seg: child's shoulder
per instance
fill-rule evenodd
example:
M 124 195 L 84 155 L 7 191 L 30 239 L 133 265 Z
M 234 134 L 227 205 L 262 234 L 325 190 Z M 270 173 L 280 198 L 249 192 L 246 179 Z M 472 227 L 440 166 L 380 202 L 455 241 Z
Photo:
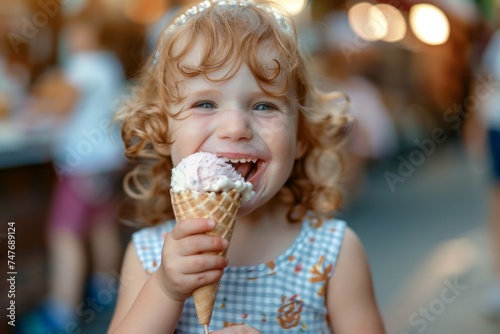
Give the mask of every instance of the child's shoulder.
M 308 233 L 309 239 L 314 241 L 316 251 L 321 252 L 325 258 L 325 263 L 338 264 L 339 260 L 343 263 L 353 263 L 357 261 L 364 261 L 364 251 L 362 243 L 356 232 L 351 229 L 344 220 L 334 219 L 320 220 L 310 219 L 305 222 L 305 228 Z
M 138 257 L 147 273 L 152 273 L 157 269 L 160 263 L 162 249 L 165 237 L 173 228 L 175 224 L 175 220 L 171 220 L 159 225 L 144 228 L 132 234 L 132 242 L 135 248 Z
M 349 227 L 347 223 L 343 220 L 335 219 L 329 219 L 322 222 L 320 227 L 316 233 L 319 234 L 333 234 L 330 238 L 332 241 L 332 248 L 337 250 L 338 254 L 336 255 L 338 256 L 342 255 L 343 258 L 348 257 L 360 255 L 359 253 L 363 251 L 363 246 L 361 241 L 356 232 Z
M 328 283 L 327 293 L 327 297 L 328 312 L 331 319 L 336 319 L 334 328 L 342 328 L 348 332 L 357 333 L 365 332 L 376 333 L 385 333 L 380 315 L 376 303 L 369 264 L 361 242 L 357 234 L 352 230 L 346 227 L 343 240 L 335 270 L 335 279 L 331 279 Z

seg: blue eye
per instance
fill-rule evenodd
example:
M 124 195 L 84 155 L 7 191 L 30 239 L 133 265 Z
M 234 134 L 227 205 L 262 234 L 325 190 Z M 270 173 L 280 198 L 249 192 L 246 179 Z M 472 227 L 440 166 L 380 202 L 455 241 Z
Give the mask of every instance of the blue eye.
M 213 109 L 217 108 L 215 104 L 209 101 L 202 101 L 197 103 L 193 106 L 194 108 L 207 109 Z
M 266 102 L 256 104 L 253 108 L 255 110 L 261 111 L 278 110 L 278 109 L 274 104 Z

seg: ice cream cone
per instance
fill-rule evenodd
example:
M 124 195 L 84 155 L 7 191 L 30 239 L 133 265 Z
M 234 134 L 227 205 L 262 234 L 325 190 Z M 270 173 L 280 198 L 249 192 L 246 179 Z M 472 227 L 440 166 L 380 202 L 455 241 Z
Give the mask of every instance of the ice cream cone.
M 215 228 L 206 234 L 220 236 L 230 242 L 236 218 L 242 199 L 241 194 L 234 189 L 228 192 L 200 192 L 188 190 L 179 192 L 171 191 L 171 197 L 173 210 L 177 220 L 192 218 L 206 218 L 214 220 L 216 224 Z M 203 286 L 197 289 L 193 293 L 194 301 L 199 323 L 203 325 L 209 325 L 215 303 L 216 294 L 220 283 L 218 281 L 209 285 Z M 212 253 L 226 256 L 227 251 Z

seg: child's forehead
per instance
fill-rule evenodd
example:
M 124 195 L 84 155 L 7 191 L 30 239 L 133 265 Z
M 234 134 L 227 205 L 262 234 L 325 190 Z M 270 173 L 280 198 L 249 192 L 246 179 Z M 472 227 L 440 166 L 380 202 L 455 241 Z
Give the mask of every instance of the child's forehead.
M 277 77 L 272 85 L 262 83 L 263 86 L 260 86 L 258 80 L 246 64 L 242 63 L 238 68 L 234 69 L 229 66 L 225 66 L 217 70 L 212 71 L 204 75 L 199 75 L 192 77 L 185 77 L 177 87 L 180 94 L 186 97 L 192 94 L 200 94 L 204 93 L 209 94 L 224 91 L 229 88 L 237 88 L 245 92 L 245 94 L 256 96 L 261 94 L 268 95 L 274 91 L 281 91 L 285 84 L 284 76 Z M 293 92 L 289 89 L 280 96 L 286 100 L 287 104 Z M 262 87 L 266 89 L 265 91 Z
M 262 91 L 269 95 L 293 97 L 295 95 L 293 81 L 294 72 L 290 68 L 290 59 L 280 53 L 280 49 L 270 41 L 261 43 L 258 47 L 246 48 L 240 41 L 236 43 L 230 43 L 231 48 L 224 49 L 219 43 L 218 48 L 210 48 L 209 42 L 198 36 L 193 39 L 182 38 L 186 35 L 180 35 L 172 42 L 170 50 L 170 66 L 165 67 L 164 78 L 169 78 L 173 84 L 170 88 L 172 93 L 180 98 L 176 103 L 186 97 L 187 89 L 189 85 L 200 80 L 204 82 L 213 84 L 226 82 L 243 71 L 250 74 L 252 82 Z

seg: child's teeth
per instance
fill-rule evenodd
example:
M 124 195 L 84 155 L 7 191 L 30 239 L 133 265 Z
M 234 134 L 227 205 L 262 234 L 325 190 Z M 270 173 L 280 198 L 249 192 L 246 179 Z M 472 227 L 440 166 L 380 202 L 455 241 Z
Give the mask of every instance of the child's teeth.
M 244 163 L 249 162 L 256 163 L 257 161 L 257 159 L 251 159 L 247 158 L 235 159 L 224 158 L 222 159 L 226 162 L 235 163 Z

